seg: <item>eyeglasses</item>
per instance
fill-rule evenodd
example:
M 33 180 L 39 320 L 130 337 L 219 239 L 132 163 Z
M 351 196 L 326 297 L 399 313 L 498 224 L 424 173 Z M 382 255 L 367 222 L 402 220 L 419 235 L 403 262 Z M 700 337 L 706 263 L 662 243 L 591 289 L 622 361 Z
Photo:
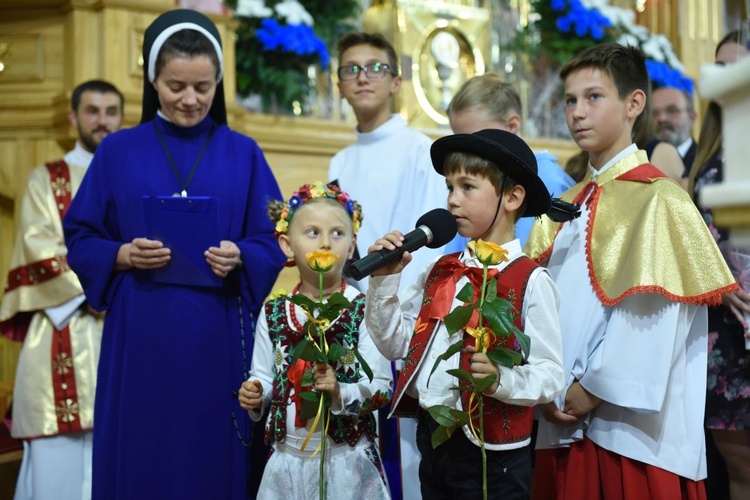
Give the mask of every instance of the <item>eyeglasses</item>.
M 365 75 L 368 79 L 382 79 L 388 74 L 396 76 L 390 65 L 384 63 L 377 62 L 359 66 L 361 65 L 351 65 L 338 67 L 338 76 L 341 81 L 351 81 L 359 78 L 360 72 L 364 71 Z
M 688 110 L 685 108 L 680 108 L 676 106 L 669 106 L 664 109 L 652 109 L 652 117 L 656 118 L 663 114 L 668 117 L 676 117 Z

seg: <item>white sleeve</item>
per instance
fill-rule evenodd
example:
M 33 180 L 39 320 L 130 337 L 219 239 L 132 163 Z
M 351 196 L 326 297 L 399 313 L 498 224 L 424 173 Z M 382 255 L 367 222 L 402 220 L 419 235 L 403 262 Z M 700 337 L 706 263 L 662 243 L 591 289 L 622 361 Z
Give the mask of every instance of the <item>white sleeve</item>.
M 367 331 L 365 321 L 360 324 L 358 348 L 359 353 L 365 360 L 373 372 L 373 378 L 371 382 L 363 369 L 359 368 L 361 377 L 357 383 L 340 383 L 341 399 L 341 407 L 333 406 L 332 413 L 337 414 L 356 415 L 369 413 L 379 409 L 390 401 L 393 390 L 393 380 L 390 362 L 383 357 L 376 347 Z
M 84 295 L 79 295 L 60 305 L 44 309 L 45 313 L 57 330 L 60 330 L 69 324 L 70 321 L 79 313 L 78 308 L 84 303 L 86 299 Z
M 268 331 L 268 326 L 265 312 L 265 308 L 263 308 L 257 323 L 255 333 L 253 355 L 251 364 L 251 368 L 248 380 L 257 380 L 261 382 L 263 393 L 263 402 L 260 409 L 248 411 L 252 420 L 256 421 L 260 421 L 263 415 L 270 404 L 272 394 L 273 374 L 274 359 L 273 352 L 273 348 Z
M 398 291 L 400 280 L 400 274 L 370 277 L 366 298 L 365 317 L 367 329 L 375 345 L 385 358 L 394 361 L 402 359 L 406 356 L 413 333 L 417 317 L 421 308 L 426 278 L 437 260 L 438 255 L 419 275 L 416 281 L 411 285 L 399 296 Z
M 694 305 L 678 303 L 656 294 L 639 294 L 627 298 L 613 308 L 603 338 L 589 356 L 587 369 L 580 379 L 580 383 L 586 390 L 609 403 L 643 413 L 653 413 L 661 411 L 667 390 L 671 369 L 676 358 L 685 355 L 687 335 L 698 307 Z
M 499 366 L 500 375 L 498 388 L 492 396 L 506 403 L 521 406 L 531 406 L 551 401 L 563 390 L 564 380 L 562 361 L 562 344 L 558 314 L 559 303 L 560 299 L 558 290 L 546 269 L 538 268 L 530 277 L 524 301 L 523 311 L 524 325 L 523 331 L 530 339 L 530 351 L 525 364 L 510 368 Z

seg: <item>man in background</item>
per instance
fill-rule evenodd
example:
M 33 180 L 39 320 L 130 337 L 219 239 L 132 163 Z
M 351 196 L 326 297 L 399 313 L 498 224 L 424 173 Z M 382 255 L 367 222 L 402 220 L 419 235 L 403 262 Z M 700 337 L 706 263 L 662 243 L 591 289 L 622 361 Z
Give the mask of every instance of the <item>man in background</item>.
M 687 177 L 695 157 L 697 143 L 692 137 L 692 130 L 697 118 L 691 95 L 683 90 L 669 87 L 662 87 L 653 91 L 651 97 L 651 107 L 652 131 L 656 139 L 645 147 L 649 158 L 656 145 L 659 141 L 667 142 L 676 147 L 683 161 L 685 170 L 682 177 Z
M 16 500 L 85 499 L 91 497 L 91 461 L 95 384 L 104 315 L 88 308 L 80 283 L 67 263 L 67 253 L 62 230 L 62 219 L 75 194 L 99 144 L 108 135 L 122 126 L 124 98 L 114 85 L 93 79 L 74 88 L 68 119 L 77 128 L 78 138 L 74 148 L 61 159 L 35 168 L 30 174 L 21 206 L 15 242 L 3 300 L 0 306 L 0 332 L 13 340 L 23 341 L 15 381 L 11 435 L 24 441 L 24 454 L 15 494 Z

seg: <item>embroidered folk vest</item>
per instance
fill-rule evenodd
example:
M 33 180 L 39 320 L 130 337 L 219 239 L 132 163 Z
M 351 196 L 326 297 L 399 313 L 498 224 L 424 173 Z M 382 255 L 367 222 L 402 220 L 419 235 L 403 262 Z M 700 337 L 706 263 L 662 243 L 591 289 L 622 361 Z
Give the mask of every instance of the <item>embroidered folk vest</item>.
M 476 292 L 481 284 L 481 268 L 468 267 L 458 261 L 456 253 L 442 257 L 436 264 L 428 276 L 425 286 L 425 294 L 415 329 L 394 394 L 392 416 L 414 416 L 409 407 L 416 407 L 404 391 L 412 381 L 423 361 L 424 356 L 443 318 L 450 310 L 450 305 L 440 311 L 435 311 L 434 303 L 445 301 L 439 297 L 445 293 L 446 288 L 453 291 L 455 297 L 455 283 L 463 276 L 467 276 L 473 284 Z M 484 400 L 484 435 L 486 444 L 507 444 L 527 440 L 531 433 L 534 411 L 533 407 L 523 407 L 507 404 L 488 396 L 482 396 Z M 523 302 L 530 275 L 539 266 L 532 260 L 524 256 L 516 259 L 499 272 L 491 269 L 497 275 L 497 296 L 509 300 L 513 306 L 515 326 L 522 331 L 522 314 Z M 460 368 L 469 370 L 470 353 L 460 353 Z M 520 353 L 520 348 L 512 335 L 505 341 L 504 346 Z M 462 409 L 466 411 L 469 395 L 468 391 L 461 396 Z M 464 344 L 474 346 L 475 338 L 465 334 Z M 475 313 L 467 326 L 476 326 L 477 321 Z
M 269 336 L 274 348 L 274 360 L 272 398 L 266 430 L 266 443 L 285 442 L 286 431 L 287 406 L 291 404 L 291 391 L 293 384 L 289 377 L 290 359 L 294 348 L 303 337 L 304 333 L 295 331 L 288 323 L 285 298 L 281 297 L 266 303 L 265 310 L 269 331 Z M 329 344 L 337 342 L 350 348 L 346 356 L 334 369 L 339 383 L 355 383 L 366 376 L 354 354 L 353 349 L 357 348 L 359 341 L 359 326 L 364 317 L 364 295 L 360 294 L 352 301 L 354 308 L 345 310 L 326 332 L 326 337 Z M 328 435 L 337 444 L 347 443 L 351 446 L 355 446 L 364 434 L 372 443 L 376 436 L 376 423 L 372 412 L 375 408 L 366 402 L 361 407 L 359 415 L 337 415 L 331 414 Z

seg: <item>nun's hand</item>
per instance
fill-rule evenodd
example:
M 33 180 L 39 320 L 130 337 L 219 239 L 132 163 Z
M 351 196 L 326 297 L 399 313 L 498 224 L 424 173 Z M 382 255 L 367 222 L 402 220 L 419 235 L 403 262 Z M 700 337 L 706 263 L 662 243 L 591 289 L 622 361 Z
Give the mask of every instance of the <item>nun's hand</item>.
M 223 278 L 236 268 L 242 264 L 241 253 L 235 242 L 224 240 L 220 242 L 220 247 L 210 247 L 205 253 L 206 261 L 216 275 Z
M 171 249 L 165 248 L 162 242 L 145 238 L 135 238 L 132 242 L 123 244 L 118 251 L 116 262 L 116 266 L 117 270 L 126 270 L 131 268 L 144 269 L 153 269 L 162 267 L 168 263 L 171 257 Z

